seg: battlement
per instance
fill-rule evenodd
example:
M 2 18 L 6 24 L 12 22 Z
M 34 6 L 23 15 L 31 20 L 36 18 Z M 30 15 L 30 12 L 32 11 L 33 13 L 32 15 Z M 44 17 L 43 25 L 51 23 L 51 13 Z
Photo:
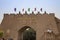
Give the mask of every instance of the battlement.
M 23 14 L 20 12 L 16 14 L 12 13 L 9 14 L 7 13 L 4 14 L 4 17 L 13 16 L 19 16 L 30 15 L 36 15 L 34 16 L 41 15 L 48 15 L 55 16 L 55 14 L 53 13 L 49 13 L 49 14 L 45 12 L 43 13 L 38 12 L 35 14 L 32 10 L 32 13 L 28 14 L 27 11 Z

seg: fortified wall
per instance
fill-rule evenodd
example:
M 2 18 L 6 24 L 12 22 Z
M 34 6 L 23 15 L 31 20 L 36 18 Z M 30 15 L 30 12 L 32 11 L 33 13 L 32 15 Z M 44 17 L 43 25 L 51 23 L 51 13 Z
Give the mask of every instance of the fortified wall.
M 45 13 L 42 14 L 38 12 L 37 14 L 34 14 L 34 12 L 31 13 L 29 14 L 26 12 L 24 14 L 22 14 L 20 12 L 16 14 L 11 13 L 11 14 L 4 14 L 4 16 L 1 24 L 2 29 L 4 31 L 4 36 L 3 36 L 4 38 L 9 38 L 10 37 L 13 38 L 14 40 L 17 40 L 18 39 L 18 36 L 19 34 L 18 33 L 19 30 L 21 30 L 21 28 L 23 28 L 26 27 L 27 28 L 26 26 L 28 26 L 30 27 L 36 31 L 36 40 L 40 40 L 44 38 L 42 37 L 46 31 L 49 29 L 52 30 L 55 35 L 59 35 L 60 34 L 60 30 L 59 29 L 60 29 L 60 20 L 59 20 L 56 18 L 54 13 L 50 13 L 49 14 L 45 12 Z M 7 30 L 8 30 L 9 34 L 7 34 Z M 23 31 L 24 29 L 22 29 Z M 22 38 L 21 40 L 23 40 Z M 20 33 L 22 33 L 20 32 Z M 22 37 L 20 36 L 20 37 Z M 20 34 L 21 35 L 21 34 Z

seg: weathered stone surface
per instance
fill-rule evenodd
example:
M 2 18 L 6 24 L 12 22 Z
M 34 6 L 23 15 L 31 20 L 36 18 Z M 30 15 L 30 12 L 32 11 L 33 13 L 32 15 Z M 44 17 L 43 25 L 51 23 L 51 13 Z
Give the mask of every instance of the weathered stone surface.
M 36 32 L 36 40 L 40 40 L 40 38 L 44 35 L 44 31 L 45 32 L 49 29 L 51 29 L 55 35 L 58 35 L 60 32 L 59 28 L 60 30 L 60 20 L 59 20 L 56 18 L 55 17 L 52 13 L 50 14 L 41 14 L 37 13 L 39 14 L 34 15 L 36 14 L 28 14 L 30 15 L 26 14 L 21 15 L 23 14 L 4 14 L 4 16 L 0 27 L 2 28 L 4 32 L 4 36 L 5 38 L 10 37 L 14 39 L 15 40 L 19 39 L 18 38 L 18 31 L 21 30 L 21 28 L 25 28 L 24 27 L 28 26 L 35 30 Z M 8 28 L 10 31 L 9 36 L 7 36 L 7 32 Z M 22 29 L 22 30 L 23 30 L 24 29 Z M 59 35 L 59 37 L 60 37 L 60 36 Z

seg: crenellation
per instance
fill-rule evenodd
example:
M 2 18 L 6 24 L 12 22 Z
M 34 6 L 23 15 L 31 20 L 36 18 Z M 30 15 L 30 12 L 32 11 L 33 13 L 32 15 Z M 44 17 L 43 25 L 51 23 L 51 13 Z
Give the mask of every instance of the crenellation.
M 47 13 L 43 13 L 42 16 L 46 15 L 50 15 Z
M 43 15 L 39 12 L 35 15 L 40 16 L 41 16 Z
M 22 16 L 24 14 L 19 13 L 21 14 L 17 14 L 14 16 Z
M 20 10 L 19 13 L 20 14 L 21 14 Z
M 9 14 L 4 14 L 4 18 L 6 16 L 9 16 Z
M 40 14 L 39 10 L 37 14 Z
M 50 14 L 46 13 L 46 10 L 42 15 L 39 11 L 37 14 L 34 14 L 33 10 L 32 13 L 28 14 L 26 10 L 24 14 L 23 14 L 19 12 L 20 13 L 15 14 L 11 13 L 12 14 L 4 14 L 4 17 L 17 17 L 15 16 L 19 17 L 20 15 L 20 17 L 27 16 L 31 16 L 29 17 L 33 16 L 31 15 L 38 16 L 41 15 L 39 16 L 48 15 L 55 16 L 55 14 L 53 13 L 48 13 Z
M 55 17 L 55 14 L 54 13 L 50 13 L 48 14 Z
M 32 13 L 29 14 L 30 18 L 32 16 L 36 16 L 32 10 Z
M 14 16 L 15 16 L 15 14 L 11 13 L 13 14 L 8 14 Z
M 31 16 L 33 15 L 36 16 L 34 13 L 32 13 L 28 15 Z
M 15 13 L 8 14 L 4 14 L 4 16 L 9 16 L 13 15 L 11 16 L 23 15 L 47 15 L 45 14 L 55 16 L 55 14 L 53 13 L 49 13 L 49 14 L 45 12 L 46 13 L 41 14 L 39 11 L 37 14 L 34 14 L 33 10 L 32 13 L 28 14 L 26 10 L 24 14 L 23 14 L 19 12 L 20 13 L 14 14 Z
M 9 16 L 9 14 L 4 14 L 3 18 L 8 18 Z
M 44 11 L 45 14 L 48 12 Z
M 34 14 L 33 10 L 32 13 L 33 14 Z
M 10 18 L 14 18 L 15 16 L 15 14 L 11 13 L 11 15 L 10 13 L 8 17 Z
M 27 11 L 25 11 L 25 14 L 27 14 Z

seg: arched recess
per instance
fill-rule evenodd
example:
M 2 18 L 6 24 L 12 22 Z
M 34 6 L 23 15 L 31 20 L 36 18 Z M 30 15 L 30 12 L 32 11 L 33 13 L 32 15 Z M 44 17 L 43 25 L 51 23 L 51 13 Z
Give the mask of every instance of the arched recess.
M 19 30 L 18 33 L 18 40 L 36 40 L 36 31 L 32 28 L 28 26 L 25 26 Z

